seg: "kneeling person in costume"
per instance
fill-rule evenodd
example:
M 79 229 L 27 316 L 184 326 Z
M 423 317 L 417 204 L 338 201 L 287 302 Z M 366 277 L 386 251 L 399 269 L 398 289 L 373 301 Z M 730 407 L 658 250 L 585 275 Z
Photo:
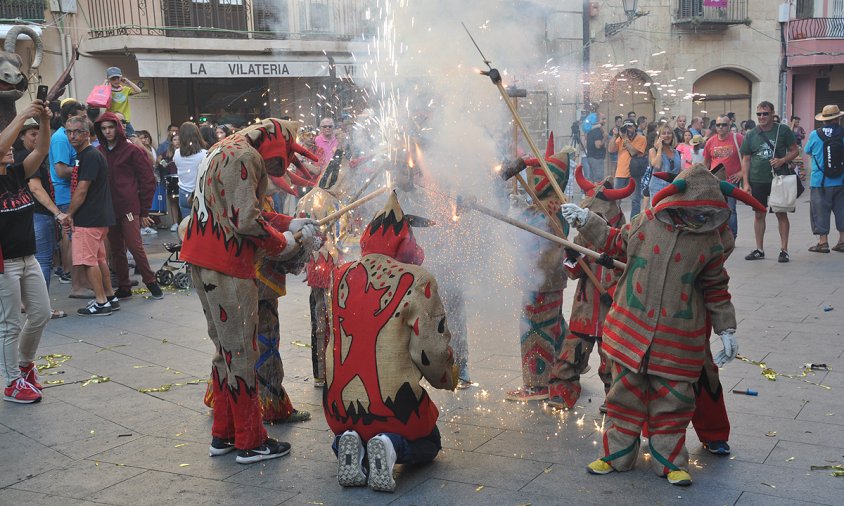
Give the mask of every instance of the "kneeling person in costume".
M 436 424 L 439 411 L 419 382 L 424 377 L 434 388 L 452 390 L 455 384 L 454 361 L 443 304 L 438 294 L 436 280 L 420 266 L 425 255 L 415 241 L 411 226 L 421 219 L 403 213 L 393 192 L 384 209 L 378 212 L 361 237 L 361 259 L 338 267 L 334 272 L 331 289 L 331 312 L 332 332 L 326 352 L 326 388 L 323 394 L 323 405 L 327 423 L 335 435 L 334 449 L 338 457 L 338 481 L 343 486 L 362 486 L 368 483 L 373 490 L 393 491 L 396 485 L 393 475 L 394 464 L 424 464 L 433 460 L 441 448 L 440 434 Z M 368 458 L 368 473 L 362 464 Z
M 293 159 L 295 151 L 301 153 L 305 150 L 294 143 L 290 126 L 279 120 L 268 119 L 217 143 L 200 164 L 195 195 L 181 252 L 183 259 L 192 264 L 193 283 L 207 320 L 209 335 L 216 348 L 212 364 L 212 382 L 214 414 L 210 455 L 217 456 L 238 449 L 237 462 L 246 464 L 289 454 L 290 445 L 267 437 L 257 393 L 256 364 L 258 360 L 258 293 L 255 262 L 262 255 L 278 258 L 289 258 L 301 248 L 309 252 L 316 232 L 313 220 L 274 216 L 272 226 L 260 210 L 260 200 L 266 192 L 268 181 L 265 159 L 281 158 L 282 171 Z M 299 241 L 293 235 L 300 231 Z
M 588 465 L 589 473 L 601 474 L 632 469 L 637 458 L 642 428 L 647 423 L 650 432 L 649 445 L 654 470 L 674 485 L 691 485 L 684 435 L 695 408 L 693 384 L 701 376 L 710 323 L 723 342 L 725 348 L 716 355 L 715 361 L 719 366 L 734 358 L 738 349 L 735 336 L 736 318 L 728 288 L 729 277 L 724 267 L 726 256 L 723 236 L 730 233 L 725 225 L 730 215 L 726 194 L 760 209 L 761 205 L 748 194 L 715 177 L 700 164 L 679 174 L 674 182 L 653 197 L 653 207 L 622 228 L 613 228 L 597 215 L 572 204 L 563 205 L 563 215 L 588 240 L 610 255 L 620 255 L 627 261 L 627 267 L 618 282 L 615 299 L 604 323 L 604 348 L 612 363 L 612 383 L 607 399 L 609 426 L 603 437 L 603 457 Z

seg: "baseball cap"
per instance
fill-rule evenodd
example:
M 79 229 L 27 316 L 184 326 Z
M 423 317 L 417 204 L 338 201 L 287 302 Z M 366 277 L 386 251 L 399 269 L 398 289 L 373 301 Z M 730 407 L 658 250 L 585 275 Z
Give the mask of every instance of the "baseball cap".
M 29 119 L 26 119 L 20 131 L 20 133 L 22 133 L 28 130 L 33 128 L 37 129 L 40 127 L 39 122 L 32 118 L 27 118 Z
M 624 129 L 628 127 L 634 127 L 635 129 L 636 125 L 635 122 L 631 120 L 625 120 L 623 123 L 621 128 Z
M 106 71 L 106 77 L 109 79 L 113 77 L 122 77 L 122 72 L 120 68 L 116 67 L 109 67 Z

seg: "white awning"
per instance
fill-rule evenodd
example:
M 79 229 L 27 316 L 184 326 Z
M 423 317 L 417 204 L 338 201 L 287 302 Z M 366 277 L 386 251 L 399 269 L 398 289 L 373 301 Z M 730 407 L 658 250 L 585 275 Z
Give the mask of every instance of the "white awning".
M 329 77 L 329 65 L 327 59 L 314 56 L 309 57 L 277 55 L 251 55 L 215 56 L 191 54 L 157 54 L 155 55 L 138 55 L 137 60 L 140 77 L 207 78 L 253 78 L 276 77 Z

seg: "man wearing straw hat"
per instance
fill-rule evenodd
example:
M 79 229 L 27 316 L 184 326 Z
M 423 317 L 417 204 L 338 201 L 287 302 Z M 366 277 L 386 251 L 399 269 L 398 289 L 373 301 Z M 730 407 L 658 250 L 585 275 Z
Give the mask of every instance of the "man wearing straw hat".
M 810 252 L 827 253 L 831 250 L 844 253 L 844 129 L 840 124 L 840 119 L 844 114 L 837 105 L 826 105 L 820 114 L 816 115 L 815 119 L 822 123 L 821 127 L 810 133 L 805 149 L 812 161 L 812 167 L 810 185 L 810 218 L 813 234 L 820 236 L 817 244 L 809 248 Z M 829 248 L 828 237 L 830 226 L 830 213 L 834 214 L 836 227 L 839 233 L 838 243 L 834 247 Z

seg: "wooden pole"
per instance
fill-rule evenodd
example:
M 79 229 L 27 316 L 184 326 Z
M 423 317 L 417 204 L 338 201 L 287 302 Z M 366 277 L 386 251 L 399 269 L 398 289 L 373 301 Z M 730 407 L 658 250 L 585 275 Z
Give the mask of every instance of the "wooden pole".
M 340 208 L 336 211 L 317 221 L 318 226 L 322 226 L 332 221 L 373 199 L 389 190 L 388 186 L 384 186 L 349 204 Z M 298 240 L 302 236 L 301 231 L 294 233 L 294 239 Z
M 548 240 L 572 249 L 590 257 L 597 259 L 601 257 L 601 253 L 594 251 L 555 235 L 517 220 L 479 204 L 473 200 L 461 200 L 460 205 L 470 208 L 487 215 Z M 613 267 L 621 269 L 625 269 L 627 265 L 617 260 L 613 260 Z

